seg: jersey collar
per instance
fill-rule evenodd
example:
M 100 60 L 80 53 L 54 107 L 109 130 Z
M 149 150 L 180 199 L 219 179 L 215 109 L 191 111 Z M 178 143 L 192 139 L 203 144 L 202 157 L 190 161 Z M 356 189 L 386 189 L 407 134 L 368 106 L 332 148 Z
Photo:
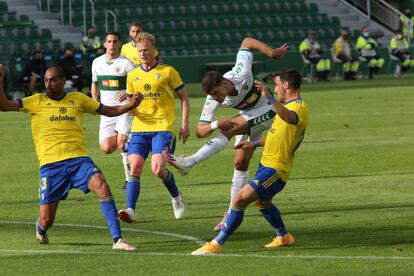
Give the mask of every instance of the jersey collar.
M 140 64 L 140 67 L 143 71 L 148 72 L 155 68 L 158 64 L 158 61 L 153 67 L 147 70 L 143 68 L 142 64 Z
M 301 100 L 301 98 L 299 97 L 297 98 L 295 98 L 288 101 L 283 104 L 285 105 L 292 102 L 299 100 Z
M 59 101 L 66 97 L 67 93 L 65 91 L 63 95 L 62 96 L 62 97 L 55 99 L 50 97 L 46 94 L 48 98 L 54 101 Z

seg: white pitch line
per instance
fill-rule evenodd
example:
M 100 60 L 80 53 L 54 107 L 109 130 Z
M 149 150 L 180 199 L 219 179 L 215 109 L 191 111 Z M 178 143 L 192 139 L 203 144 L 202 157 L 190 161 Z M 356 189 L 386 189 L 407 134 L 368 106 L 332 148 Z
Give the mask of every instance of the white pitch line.
M 414 256 L 342 256 L 320 255 L 293 255 L 289 254 L 285 255 L 272 255 L 250 254 L 222 254 L 208 257 L 224 257 L 247 258 L 265 258 L 276 259 L 280 258 L 287 259 L 351 259 L 374 260 L 414 260 Z M 65 250 L 42 250 L 20 249 L 0 249 L 0 253 L 14 253 L 37 254 L 61 254 L 86 255 L 90 254 L 99 255 L 120 255 L 122 254 L 148 256 L 191 256 L 190 253 L 179 253 L 157 252 L 100 252 Z M 125 231 L 136 232 L 174 237 L 194 242 L 201 245 L 204 245 L 205 241 L 202 240 L 195 237 L 173 233 L 129 228 L 124 228 L 121 230 Z M 75 224 L 54 224 L 58 226 L 87 228 L 96 229 L 108 229 L 104 226 Z M 30 222 L 8 221 L 0 221 L 0 224 L 14 224 L 33 225 L 36 223 Z
M 127 255 L 144 256 L 189 256 L 194 258 L 201 257 L 224 257 L 247 258 L 257 258 L 280 259 L 342 259 L 346 260 L 349 259 L 356 260 L 354 259 L 367 260 L 414 260 L 414 256 L 340 256 L 318 255 L 272 255 L 250 254 L 222 254 L 210 256 L 191 256 L 190 253 L 179 253 L 157 252 L 103 252 L 89 251 L 55 250 L 42 250 L 20 249 L 0 249 L 0 253 L 19 253 L 40 255 L 43 254 L 60 254 L 83 255 L 111 255 L 123 256 Z
M 165 232 L 157 231 L 144 230 L 140 229 L 128 228 L 121 227 L 121 230 L 125 232 L 135 232 L 165 236 L 173 237 L 177 238 L 194 242 L 200 245 L 203 245 L 207 242 L 203 240 L 196 237 L 174 233 Z M 75 227 L 83 228 L 102 229 L 106 230 L 109 228 L 106 226 L 91 225 L 75 224 L 62 224 L 58 223 L 53 225 L 56 225 L 54 226 Z M 32 222 L 12 221 L 0 221 L 0 224 L 16 224 L 33 225 L 36 223 Z

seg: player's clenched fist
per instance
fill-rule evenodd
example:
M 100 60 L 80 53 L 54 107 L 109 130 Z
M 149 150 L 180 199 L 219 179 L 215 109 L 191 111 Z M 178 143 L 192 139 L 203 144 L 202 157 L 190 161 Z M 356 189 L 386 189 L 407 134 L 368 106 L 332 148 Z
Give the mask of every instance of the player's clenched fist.
M 143 94 L 139 92 L 135 92 L 132 98 L 132 103 L 134 107 L 136 107 L 140 105 L 140 104 L 144 98 Z

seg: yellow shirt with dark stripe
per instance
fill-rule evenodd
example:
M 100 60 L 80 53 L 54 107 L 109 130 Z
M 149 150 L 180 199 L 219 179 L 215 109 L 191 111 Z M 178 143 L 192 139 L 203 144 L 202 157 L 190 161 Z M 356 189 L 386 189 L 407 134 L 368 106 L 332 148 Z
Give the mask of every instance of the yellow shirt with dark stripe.
M 262 165 L 273 168 L 279 172 L 282 180 L 287 181 L 294 157 L 294 153 L 304 138 L 305 130 L 308 124 L 308 109 L 306 104 L 299 98 L 290 101 L 285 104 L 286 108 L 293 111 L 297 114 L 298 120 L 297 125 L 288 124 L 277 115 L 267 135 L 261 161 L 260 161 Z
M 50 99 L 46 94 L 37 94 L 20 100 L 20 111 L 31 114 L 32 135 L 40 166 L 73 158 L 88 156 L 87 148 L 84 137 L 83 118 L 83 113 L 95 113 L 100 106 L 99 102 L 93 100 L 81 92 L 73 92 L 65 95 L 63 99 L 57 101 Z
M 162 64 L 158 64 L 148 71 L 144 70 L 141 66 L 128 73 L 127 80 L 127 95 L 131 96 L 136 92 L 140 92 L 144 95 L 144 99 L 134 112 L 134 117 L 131 132 L 143 132 L 166 131 L 172 131 L 176 116 L 175 113 L 175 106 L 174 93 L 185 87 L 178 72 L 171 66 Z
M 137 66 L 138 66 L 142 63 L 137 50 L 135 46 L 131 43 L 133 42 L 124 43 L 121 49 L 121 55 L 125 56 L 127 58 L 131 61 Z M 159 55 L 157 48 L 155 48 L 154 53 L 154 54 L 157 58 Z

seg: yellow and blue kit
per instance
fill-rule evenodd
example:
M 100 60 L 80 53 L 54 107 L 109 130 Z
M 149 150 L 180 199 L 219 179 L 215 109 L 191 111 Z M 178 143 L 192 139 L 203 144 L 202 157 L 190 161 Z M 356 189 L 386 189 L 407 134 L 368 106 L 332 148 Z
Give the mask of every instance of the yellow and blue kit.
M 267 135 L 261 160 L 255 176 L 249 183 L 252 188 L 257 192 L 262 200 L 269 200 L 276 194 L 282 190 L 288 178 L 292 165 L 294 157 L 294 153 L 304 139 L 305 130 L 308 124 L 308 108 L 301 98 L 297 98 L 289 101 L 284 105 L 288 109 L 294 111 L 297 115 L 298 120 L 296 124 L 289 124 L 276 115 L 275 119 Z
M 83 113 L 96 113 L 100 107 L 100 103 L 79 92 L 74 92 L 63 95 L 65 96 L 59 100 L 54 100 L 43 94 L 38 94 L 25 98 L 19 100 L 20 111 L 31 114 L 32 135 L 40 166 L 40 205 L 66 198 L 67 194 L 71 188 L 79 188 L 84 192 L 88 192 L 87 186 L 90 178 L 99 171 L 88 156 L 87 147 L 84 140 L 83 119 Z
M 154 155 L 156 153 L 161 153 L 163 149 L 167 149 L 171 152 L 174 152 L 175 140 L 173 133 L 173 126 L 176 118 L 174 94 L 184 88 L 184 84 L 178 72 L 172 66 L 161 64 L 156 64 L 152 69 L 146 70 L 141 66 L 128 73 L 127 80 L 127 96 L 131 97 L 135 92 L 139 92 L 143 94 L 144 98 L 139 107 L 135 110 L 130 137 L 128 141 L 127 148 L 129 154 L 141 154 L 145 159 L 148 155 L 150 149 Z

